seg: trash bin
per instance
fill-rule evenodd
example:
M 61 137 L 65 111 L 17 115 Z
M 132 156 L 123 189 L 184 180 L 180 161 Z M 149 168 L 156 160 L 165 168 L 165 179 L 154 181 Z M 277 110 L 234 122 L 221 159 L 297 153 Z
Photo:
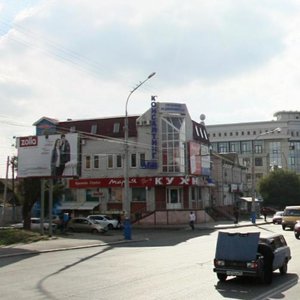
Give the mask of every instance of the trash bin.
M 131 240 L 131 223 L 129 219 L 125 219 L 124 224 L 124 236 L 125 240 Z

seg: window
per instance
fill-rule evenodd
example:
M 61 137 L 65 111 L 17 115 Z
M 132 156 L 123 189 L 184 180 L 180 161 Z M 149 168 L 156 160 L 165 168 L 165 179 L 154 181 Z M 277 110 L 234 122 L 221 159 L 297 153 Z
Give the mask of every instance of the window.
M 96 134 L 97 132 L 97 124 L 93 124 L 91 127 L 91 132 L 92 134 Z
M 132 201 L 141 202 L 146 202 L 146 189 L 144 188 L 133 188 L 132 191 Z
M 93 168 L 98 169 L 99 167 L 99 155 L 94 155 L 93 166 Z
M 91 167 L 91 157 L 92 156 L 89 155 L 85 156 L 85 167 L 86 169 L 90 169 Z
M 262 158 L 255 158 L 255 166 L 263 166 L 263 162 Z
M 112 167 L 113 169 L 113 155 L 109 154 L 111 155 L 108 155 L 107 160 L 107 168 L 111 169 Z
M 228 149 L 228 143 L 226 142 L 222 142 L 224 143 L 219 143 L 219 151 L 217 152 L 221 153 L 225 153 L 229 152 Z
M 134 152 L 132 155 L 131 153 L 130 165 L 132 168 L 136 168 L 137 166 L 137 156 Z
M 120 123 L 114 123 L 113 128 L 113 133 L 119 133 L 120 127 Z
M 108 191 L 108 197 L 109 201 L 114 202 L 122 202 L 122 188 L 109 188 Z
M 241 148 L 242 153 L 251 153 L 252 151 L 252 145 L 250 141 L 245 141 L 241 143 L 241 144 L 242 150 Z
M 254 147 L 254 153 L 260 154 L 263 153 L 263 148 L 262 144 L 255 144 Z
M 117 156 L 116 154 L 116 167 L 118 168 L 122 168 L 122 156 L 118 154 Z
M 166 117 L 162 118 L 162 168 L 163 172 L 184 172 L 185 167 L 184 152 L 185 125 L 185 121 L 183 117 L 173 116 L 169 116 L 171 117 Z
M 71 126 L 70 128 L 70 132 L 75 132 L 76 131 L 76 127 L 75 126 Z
M 141 153 L 139 154 L 140 166 L 143 167 L 145 166 L 145 153 Z

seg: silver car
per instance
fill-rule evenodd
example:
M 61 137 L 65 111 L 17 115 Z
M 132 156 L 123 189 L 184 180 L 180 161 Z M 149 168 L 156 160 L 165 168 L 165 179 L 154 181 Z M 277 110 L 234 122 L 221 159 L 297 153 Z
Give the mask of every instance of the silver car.
M 70 219 L 67 225 L 67 230 L 74 232 L 82 232 L 99 233 L 103 233 L 107 231 L 104 227 L 90 219 L 83 217 L 77 217 Z
M 117 219 L 113 219 L 110 217 L 106 215 L 89 215 L 87 218 L 91 219 L 100 224 L 104 227 L 107 227 L 109 229 L 116 229 L 120 227 L 119 221 Z

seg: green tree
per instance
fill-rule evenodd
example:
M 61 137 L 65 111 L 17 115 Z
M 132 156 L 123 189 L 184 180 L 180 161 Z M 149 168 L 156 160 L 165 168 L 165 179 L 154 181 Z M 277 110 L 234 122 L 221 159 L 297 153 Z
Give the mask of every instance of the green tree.
M 34 204 L 40 197 L 41 187 L 41 180 L 37 178 L 24 178 L 24 180 L 23 178 L 18 186 L 19 190 L 19 191 L 22 196 L 22 213 L 24 225 L 24 229 L 30 230 L 30 225 L 31 211 Z
M 24 229 L 30 230 L 30 223 L 31 213 L 33 206 L 37 200 L 41 199 L 41 179 L 37 178 L 23 178 L 18 186 L 19 188 L 19 192 L 22 196 L 22 214 L 24 225 Z M 53 186 L 53 199 L 59 199 L 63 193 L 65 188 L 63 184 L 58 183 Z M 46 216 L 49 212 L 49 187 L 46 183 L 45 192 L 45 210 L 44 212 Z
M 264 205 L 277 207 L 279 209 L 284 209 L 285 206 L 292 205 L 300 205 L 300 180 L 295 172 L 288 171 L 279 169 L 273 171 L 268 175 L 264 177 L 259 181 L 258 186 L 259 191 L 262 196 L 264 200 Z

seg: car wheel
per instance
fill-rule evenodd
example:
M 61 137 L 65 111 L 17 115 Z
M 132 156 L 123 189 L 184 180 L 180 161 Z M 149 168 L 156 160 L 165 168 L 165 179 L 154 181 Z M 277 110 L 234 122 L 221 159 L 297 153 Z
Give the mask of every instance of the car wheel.
M 227 275 L 222 273 L 217 273 L 217 277 L 221 282 L 225 282 L 227 278 Z
M 282 225 L 282 229 L 285 230 L 286 226 L 284 225 Z
M 112 224 L 108 224 L 107 226 L 109 230 L 115 229 L 114 228 Z
M 273 275 L 272 270 L 271 268 L 265 268 L 262 274 L 262 275 L 261 279 L 262 283 L 266 284 L 270 284 L 272 283 L 272 279 Z
M 288 266 L 287 265 L 287 261 L 285 261 L 283 265 L 279 268 L 281 276 L 282 275 L 283 275 L 287 273 Z
M 92 229 L 91 233 L 93 234 L 97 234 L 98 232 L 98 230 L 96 229 Z
M 300 237 L 299 233 L 295 233 L 295 238 L 298 239 L 300 238 Z
M 74 232 L 74 229 L 71 227 L 70 227 L 66 229 L 69 230 L 67 231 Z

